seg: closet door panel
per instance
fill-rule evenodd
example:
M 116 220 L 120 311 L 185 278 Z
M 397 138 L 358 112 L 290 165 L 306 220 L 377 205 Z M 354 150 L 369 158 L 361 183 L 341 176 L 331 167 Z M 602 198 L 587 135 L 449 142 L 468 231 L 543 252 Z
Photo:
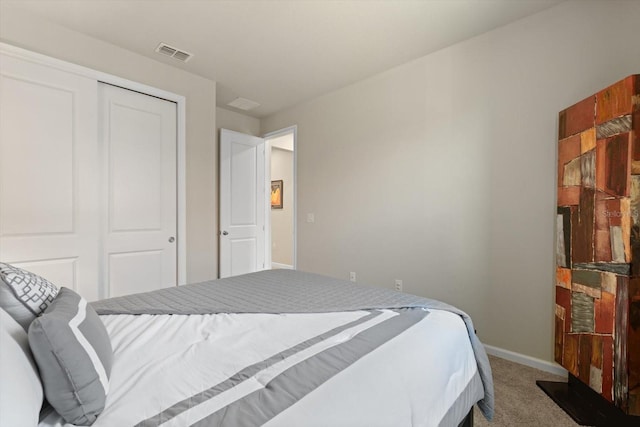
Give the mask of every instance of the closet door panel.
M 72 288 L 90 300 L 98 298 L 98 250 L 95 237 L 100 232 L 96 189 L 98 185 L 97 160 L 97 81 L 32 62 L 0 54 L 0 260 L 25 268 L 48 278 L 60 286 Z
M 151 291 L 158 288 L 158 284 L 163 283 L 163 254 L 161 250 L 151 250 L 149 251 L 139 250 L 134 252 L 117 253 L 113 252 L 109 254 L 108 264 L 109 266 L 110 288 L 111 294 L 115 296 Z
M 162 231 L 162 198 L 163 192 L 162 183 L 162 149 L 163 118 L 161 114 L 134 109 L 114 102 L 110 107 L 111 121 L 109 148 L 109 188 L 110 232 L 139 231 Z
M 0 130 L 2 141 L 2 155 L 3 161 L 0 175 L 4 184 L 0 199 L 1 231 L 4 235 L 68 233 L 74 232 L 73 157 L 75 141 L 73 135 L 73 91 L 36 82 L 2 76 L 2 126 Z M 21 100 L 8 105 L 7 100 Z
M 104 225 L 104 297 L 111 297 L 177 285 L 177 193 L 176 172 L 177 166 L 176 103 L 105 84 L 99 84 L 100 124 L 99 128 L 103 167 L 104 197 L 107 214 Z

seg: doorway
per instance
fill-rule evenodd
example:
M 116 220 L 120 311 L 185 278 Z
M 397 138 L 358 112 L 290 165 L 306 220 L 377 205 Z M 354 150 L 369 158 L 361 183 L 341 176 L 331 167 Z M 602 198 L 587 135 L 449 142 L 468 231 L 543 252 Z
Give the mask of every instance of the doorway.
M 270 225 L 267 235 L 267 252 L 273 269 L 296 269 L 296 263 L 296 141 L 296 126 L 270 133 L 265 136 L 267 151 L 267 162 L 271 184 L 270 199 Z

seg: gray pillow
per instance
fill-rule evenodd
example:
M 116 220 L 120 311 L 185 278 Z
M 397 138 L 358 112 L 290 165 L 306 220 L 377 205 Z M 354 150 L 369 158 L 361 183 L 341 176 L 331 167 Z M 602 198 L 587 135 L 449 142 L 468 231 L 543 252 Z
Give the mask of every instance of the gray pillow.
M 56 286 L 41 277 L 29 272 L 13 266 L 4 263 L 0 263 L 0 306 L 10 315 L 27 331 L 31 322 L 49 306 L 59 292 Z
M 95 311 L 86 300 L 72 290 L 63 287 L 53 302 L 42 315 L 32 322 L 28 334 L 30 346 L 39 369 L 46 397 L 50 404 L 69 424 L 91 425 L 104 408 L 108 390 L 113 354 L 109 337 L 104 325 Z

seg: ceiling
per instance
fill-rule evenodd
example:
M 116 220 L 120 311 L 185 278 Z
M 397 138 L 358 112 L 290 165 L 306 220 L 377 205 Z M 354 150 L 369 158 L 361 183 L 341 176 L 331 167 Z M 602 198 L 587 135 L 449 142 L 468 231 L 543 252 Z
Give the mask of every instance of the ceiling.
M 564 0 L 400 0 L 372 1 L 361 0 L 287 1 L 255 0 L 251 1 L 177 0 L 0 0 L 0 13 L 8 13 L 15 8 L 39 15 L 45 19 L 154 59 L 216 81 L 218 85 L 217 104 L 222 106 L 239 96 L 258 102 L 261 106 L 246 113 L 255 117 L 263 117 L 347 85 L 553 6 Z M 157 54 L 155 50 L 160 41 L 195 55 L 186 64 Z

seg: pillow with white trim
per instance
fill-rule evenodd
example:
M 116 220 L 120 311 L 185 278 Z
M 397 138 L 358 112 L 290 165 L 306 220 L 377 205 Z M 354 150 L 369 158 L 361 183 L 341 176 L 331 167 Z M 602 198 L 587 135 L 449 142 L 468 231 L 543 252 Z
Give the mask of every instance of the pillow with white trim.
M 44 388 L 45 395 L 50 404 L 69 424 L 92 425 L 104 408 L 108 389 L 113 356 L 110 340 L 104 325 L 95 311 L 86 300 L 72 290 L 62 287 L 56 298 L 43 314 L 32 322 L 28 334 L 30 346 L 39 369 Z
M 13 266 L 4 263 L 0 263 L 0 306 L 9 314 L 27 331 L 31 322 L 48 307 L 57 295 L 58 289 L 56 286 L 41 277 L 29 272 Z
M 39 375 L 29 347 L 27 333 L 7 312 L 0 308 L 0 426 L 38 426 L 39 415 L 43 402 L 43 390 Z

